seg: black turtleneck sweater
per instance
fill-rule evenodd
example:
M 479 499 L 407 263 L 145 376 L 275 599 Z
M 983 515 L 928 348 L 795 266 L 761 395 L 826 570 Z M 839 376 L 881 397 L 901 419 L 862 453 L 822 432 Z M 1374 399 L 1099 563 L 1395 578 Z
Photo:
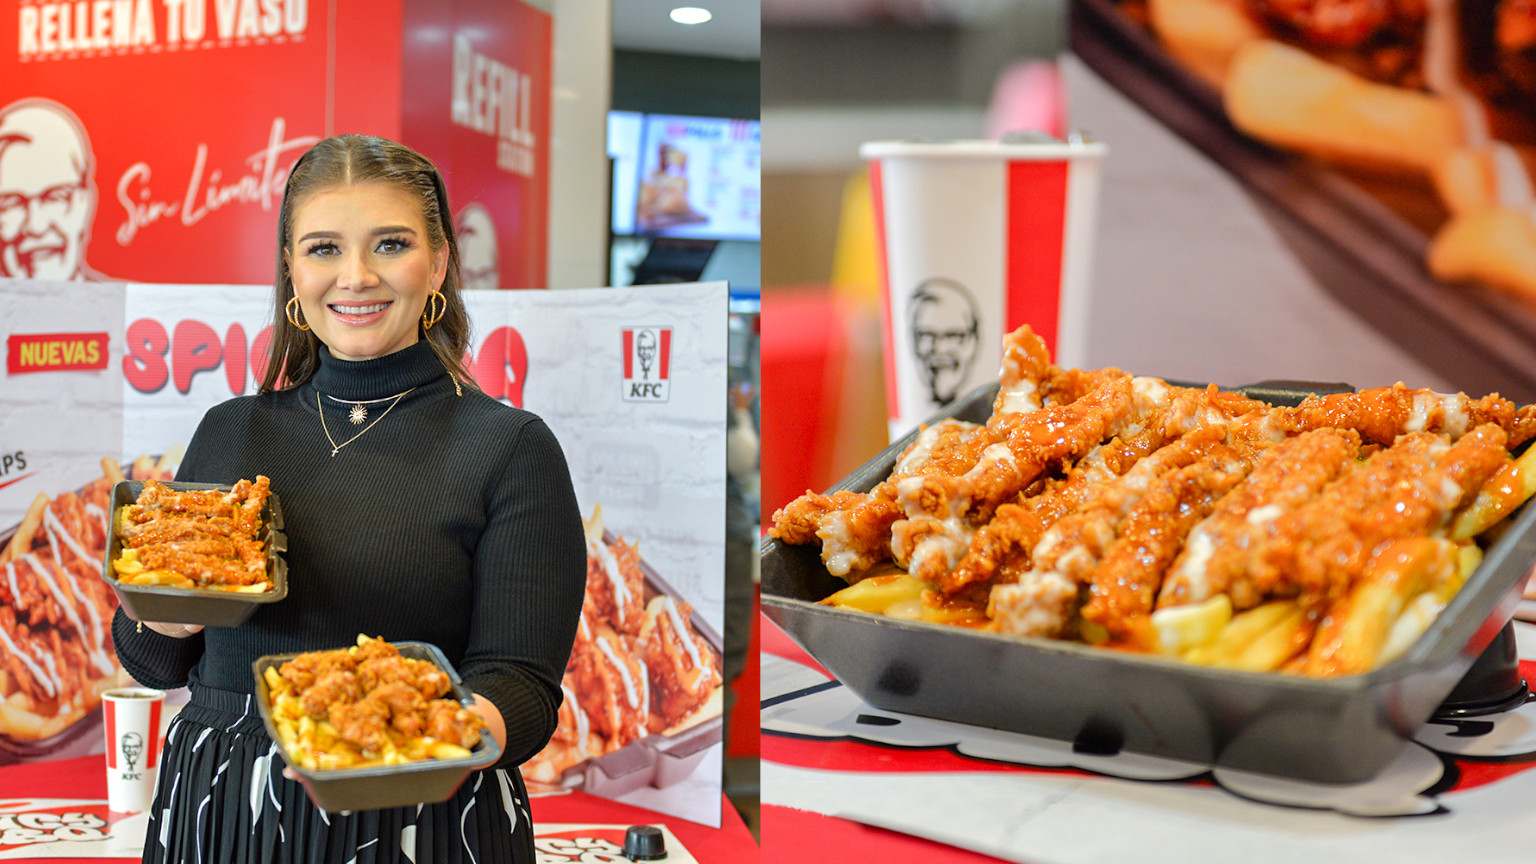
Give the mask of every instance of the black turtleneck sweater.
M 142 630 L 119 610 L 112 627 L 116 650 L 126 670 L 142 684 L 163 688 L 200 685 L 240 692 L 253 692 L 252 662 L 263 655 L 346 647 L 361 633 L 394 641 L 424 641 L 440 647 L 469 689 L 494 703 L 505 722 L 508 736 L 502 766 L 519 764 L 541 749 L 555 730 L 561 678 L 574 638 L 585 586 L 586 554 L 580 515 L 562 450 L 542 419 L 465 387 L 462 396 L 425 341 L 393 354 L 364 362 L 337 361 L 322 349 L 321 365 L 312 380 L 292 390 L 233 399 L 208 411 L 189 445 L 176 478 L 181 481 L 225 483 L 266 474 L 283 510 L 287 538 L 288 596 L 261 608 L 239 627 L 208 629 L 179 640 Z M 386 415 L 391 400 L 371 404 L 363 425 L 348 422 L 349 405 L 327 399 L 372 400 L 410 390 Z M 321 423 L 317 397 L 332 439 L 343 446 L 335 456 Z

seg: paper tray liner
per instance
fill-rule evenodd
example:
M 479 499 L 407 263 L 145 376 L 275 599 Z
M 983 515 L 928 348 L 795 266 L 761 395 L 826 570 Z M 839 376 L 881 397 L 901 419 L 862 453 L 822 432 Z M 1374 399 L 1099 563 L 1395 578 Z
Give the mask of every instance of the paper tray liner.
M 471 771 L 491 765 L 500 759 L 502 750 L 488 731 L 482 730 L 481 739 L 468 757 L 456 759 L 431 759 L 406 764 L 314 771 L 303 768 L 290 755 L 279 738 L 271 714 L 270 698 L 264 675 L 265 668 L 278 666 L 306 651 L 264 656 L 254 661 L 255 700 L 267 732 L 280 751 L 286 763 L 298 776 L 316 805 L 329 812 L 355 811 L 438 803 L 450 799 Z M 447 674 L 452 682 L 449 697 L 467 706 L 473 698 L 455 670 L 437 646 L 421 642 L 403 641 L 392 643 L 407 658 L 429 661 Z
M 1379 773 L 1455 687 L 1469 667 L 1510 620 L 1536 553 L 1536 508 L 1527 504 L 1510 517 L 1507 530 L 1486 552 L 1482 563 L 1429 628 L 1402 656 L 1365 674 L 1330 679 L 1219 669 L 1061 640 L 1013 637 L 820 605 L 816 603 L 848 583 L 827 573 L 816 545 L 791 546 L 769 536 L 760 544 L 763 612 L 836 678 L 867 703 L 880 709 L 1075 742 L 1076 747 L 1102 754 L 1129 751 L 1320 782 L 1360 782 Z M 829 490 L 867 491 L 889 476 L 897 456 L 917 437 L 914 429 Z M 1337 392 L 1337 386 L 1271 382 L 1232 389 L 1277 404 L 1294 404 L 1315 391 Z M 990 416 L 998 385 L 981 387 L 929 422 L 948 417 L 980 423 Z
M 121 552 L 121 545 L 116 533 L 117 513 L 121 507 L 135 503 L 144 486 L 144 481 L 124 480 L 113 485 L 107 548 L 102 564 L 103 579 L 112 587 L 126 613 L 135 620 L 226 627 L 238 626 L 264 605 L 281 601 L 287 594 L 287 564 L 281 553 L 287 550 L 281 508 L 277 493 L 270 493 L 261 513 L 263 540 L 267 550 L 267 571 L 274 588 L 261 593 L 247 593 L 207 589 L 193 589 L 159 585 L 140 585 L 118 581 L 111 565 Z M 231 489 L 231 485 L 167 481 L 160 484 L 170 490 Z

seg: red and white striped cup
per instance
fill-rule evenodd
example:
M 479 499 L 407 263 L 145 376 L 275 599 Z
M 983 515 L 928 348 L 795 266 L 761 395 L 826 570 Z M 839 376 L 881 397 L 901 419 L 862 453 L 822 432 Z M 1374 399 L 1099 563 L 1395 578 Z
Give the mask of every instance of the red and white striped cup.
M 140 687 L 126 687 L 109 690 L 103 694 L 104 723 L 106 735 L 106 761 L 109 810 L 121 813 L 144 812 L 150 805 L 158 771 L 162 743 L 161 722 L 165 693 L 159 690 Z
M 866 142 L 859 150 L 869 167 L 882 286 L 886 388 L 890 439 L 895 440 L 955 400 L 998 377 L 1003 335 L 1026 323 L 1043 337 L 1060 366 L 1083 366 L 1087 333 L 1089 273 L 1101 163 L 1107 148 L 1100 142 L 1010 139 L 999 140 Z

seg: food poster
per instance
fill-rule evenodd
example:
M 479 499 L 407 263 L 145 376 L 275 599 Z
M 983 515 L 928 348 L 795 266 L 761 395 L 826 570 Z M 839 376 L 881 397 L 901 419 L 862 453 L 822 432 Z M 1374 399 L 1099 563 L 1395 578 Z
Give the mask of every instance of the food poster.
M 1215 0 L 1176 3 L 1141 0 L 1074 0 L 1074 16 L 1117 33 L 1120 38 L 1074 33 L 1074 50 L 1118 86 L 1262 194 L 1274 197 L 1306 225 L 1368 258 L 1381 282 L 1404 282 L 1406 269 L 1450 302 L 1496 310 L 1526 334 L 1536 329 L 1536 161 L 1529 155 L 1536 136 L 1536 18 L 1526 4 L 1448 1 L 1351 7 L 1351 14 L 1323 15 L 1310 4 L 1236 4 Z M 1242 157 L 1238 140 L 1267 145 L 1263 167 Z M 1213 108 L 1220 114 L 1191 122 L 1189 110 Z M 1223 119 L 1242 137 L 1224 143 Z M 1144 86 L 1152 76 L 1163 80 L 1155 87 Z
M 124 316 L 122 285 L 38 281 L 0 283 L 0 343 L 6 356 L 0 387 L 0 763 L 102 752 L 100 693 L 126 682 L 112 650 L 109 622 L 117 601 L 100 577 L 109 486 L 122 473 L 123 383 L 118 368 Z
M 531 791 L 574 788 L 719 827 L 724 692 L 720 676 L 724 605 L 725 426 L 727 409 L 728 291 L 725 282 L 623 289 L 466 294 L 479 345 L 474 374 L 487 392 L 505 391 L 546 419 L 563 446 L 588 530 L 588 594 L 581 631 L 566 678 L 560 729 L 549 747 L 523 767 Z
M 728 291 L 724 282 L 623 289 L 467 293 L 472 329 L 470 366 L 485 392 L 542 416 L 562 443 L 589 532 L 589 602 L 555 742 L 527 767 L 531 786 L 552 794 L 575 788 L 718 827 L 721 785 L 725 429 Z M 271 289 L 264 286 L 51 283 L 0 279 L 0 334 L 10 355 L 54 372 L 7 371 L 0 381 L 0 450 L 13 456 L 0 482 L 0 545 L 20 525 L 39 490 L 53 496 L 109 488 L 110 463 L 123 478 L 170 478 L 204 411 L 223 400 L 256 392 L 270 335 Z M 101 503 L 76 508 L 99 521 L 79 560 L 61 552 L 83 591 L 99 591 L 97 615 L 109 617 L 117 602 L 99 578 L 107 513 Z M 13 692 L 49 662 L 0 642 L 0 669 Z M 74 711 L 33 721 L 69 725 L 98 715 L 99 698 L 86 697 Z M 53 752 L 34 746 L 11 758 L 52 758 Z M 89 610 L 80 611 L 78 630 L 94 637 Z M 70 668 L 86 678 L 95 667 L 86 657 Z M 0 622 L 11 622 L 19 606 L 0 604 Z M 100 749 L 99 733 L 81 737 Z
M 270 279 L 274 259 L 273 226 L 288 173 L 303 151 L 327 135 L 360 131 L 403 141 L 438 161 L 454 203 L 470 287 L 543 287 L 547 216 L 551 15 L 518 0 L 330 0 L 115 0 L 108 2 L 21 0 L 0 12 L 0 278 L 255 285 Z M 168 87 L 166 82 L 195 82 L 195 87 Z

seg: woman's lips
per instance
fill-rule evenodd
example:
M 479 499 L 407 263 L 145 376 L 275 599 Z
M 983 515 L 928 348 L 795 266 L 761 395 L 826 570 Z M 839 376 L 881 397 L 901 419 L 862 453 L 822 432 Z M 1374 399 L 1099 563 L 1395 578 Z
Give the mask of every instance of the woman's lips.
M 334 317 L 342 323 L 355 326 L 365 326 L 383 319 L 393 301 L 381 301 L 372 303 L 328 304 L 328 308 Z

